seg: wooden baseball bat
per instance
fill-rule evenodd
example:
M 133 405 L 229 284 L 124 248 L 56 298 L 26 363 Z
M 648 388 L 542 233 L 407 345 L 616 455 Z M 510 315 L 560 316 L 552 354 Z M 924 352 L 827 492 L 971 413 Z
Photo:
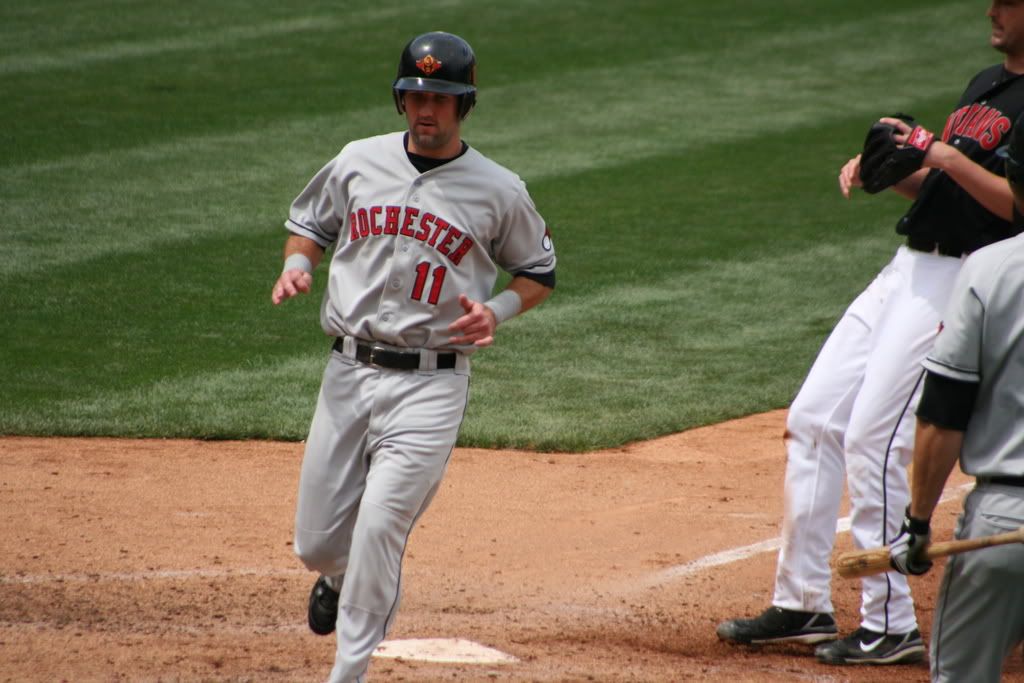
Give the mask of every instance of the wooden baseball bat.
M 885 546 L 881 548 L 851 551 L 841 554 L 836 561 L 836 571 L 841 578 L 856 578 L 891 571 L 889 547 Z M 975 538 L 934 543 L 930 544 L 925 551 L 927 558 L 934 559 L 988 547 L 1013 543 L 1024 543 L 1024 526 L 1015 531 Z

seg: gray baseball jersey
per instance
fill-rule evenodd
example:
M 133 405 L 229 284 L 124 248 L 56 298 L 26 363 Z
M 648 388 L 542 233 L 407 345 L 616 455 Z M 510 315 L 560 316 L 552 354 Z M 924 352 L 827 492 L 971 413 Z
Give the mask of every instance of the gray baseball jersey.
M 978 477 L 977 486 L 968 494 L 956 530 L 956 538 L 975 538 L 1012 531 L 1024 525 L 1024 297 L 1024 236 L 1018 236 L 975 251 L 965 262 L 956 283 L 935 347 L 923 363 L 929 372 L 965 382 L 978 383 L 977 396 L 964 436 L 959 465 L 964 472 Z M 935 611 L 931 647 L 932 681 L 950 683 L 961 681 L 994 682 L 1000 680 L 1002 664 L 1008 653 L 1020 643 L 1024 628 L 1024 546 L 1014 544 L 957 555 L 947 563 Z
M 325 247 L 336 244 L 331 263 L 345 266 L 331 269 L 320 320 L 326 333 L 333 336 L 349 335 L 401 347 L 450 348 L 448 325 L 464 313 L 458 301 L 459 293 L 479 302 L 489 298 L 497 276 L 496 265 L 512 273 L 550 273 L 557 262 L 551 238 L 520 177 L 470 148 L 457 159 L 421 175 L 408 160 L 401 131 L 350 143 L 314 177 L 292 205 L 286 228 Z M 472 345 L 459 348 L 466 354 L 476 349 Z
M 955 284 L 941 332 L 923 364 L 929 371 L 949 378 L 979 384 L 977 400 L 966 431 L 961 459 L 961 467 L 965 473 L 975 476 L 1024 476 L 1024 430 L 1018 420 L 1024 412 L 1024 298 L 1024 237 L 1019 236 L 976 251 L 966 262 Z

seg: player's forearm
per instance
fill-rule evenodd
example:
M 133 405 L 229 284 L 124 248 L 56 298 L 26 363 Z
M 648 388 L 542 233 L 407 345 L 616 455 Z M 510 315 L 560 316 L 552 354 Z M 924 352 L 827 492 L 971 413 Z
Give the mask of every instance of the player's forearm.
M 284 246 L 283 255 L 284 260 L 287 261 L 290 256 L 297 255 L 305 256 L 309 261 L 314 270 L 321 260 L 324 254 L 324 249 L 314 241 L 308 238 L 298 235 L 291 234 L 287 239 Z
M 522 302 L 520 310 L 520 314 L 538 305 L 548 298 L 552 292 L 552 288 L 546 286 L 539 283 L 534 280 L 521 276 L 515 276 L 509 283 L 506 289 L 513 291 L 518 294 Z
M 1013 220 L 1013 198 L 1008 184 L 1005 178 L 990 172 L 950 146 L 940 143 L 936 143 L 934 166 L 944 171 L 979 203 L 996 216 L 1008 221 Z M 933 156 L 930 149 L 929 157 Z
M 923 420 L 918 419 L 914 450 L 910 514 L 917 519 L 929 519 L 939 501 L 943 488 L 959 457 L 965 432 L 942 428 Z

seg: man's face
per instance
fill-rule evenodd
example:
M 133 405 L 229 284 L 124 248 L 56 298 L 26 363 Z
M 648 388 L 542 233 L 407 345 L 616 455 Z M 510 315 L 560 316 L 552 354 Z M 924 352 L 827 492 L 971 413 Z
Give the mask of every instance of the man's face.
M 990 40 L 992 47 L 1006 54 L 1013 56 L 1024 56 L 1024 0 L 992 0 L 987 16 L 991 19 L 992 29 Z
M 429 92 L 407 91 L 403 95 L 406 115 L 412 144 L 412 152 L 427 156 L 445 157 L 452 148 L 461 145 L 458 137 L 460 125 L 458 114 L 458 98 L 453 95 Z

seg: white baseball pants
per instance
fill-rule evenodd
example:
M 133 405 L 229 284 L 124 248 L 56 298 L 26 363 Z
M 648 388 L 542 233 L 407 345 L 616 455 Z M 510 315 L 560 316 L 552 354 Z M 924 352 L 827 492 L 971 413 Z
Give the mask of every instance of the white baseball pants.
M 332 350 L 324 376 L 302 463 L 297 505 L 294 550 L 308 568 L 341 581 L 335 664 L 329 678 L 330 683 L 347 683 L 364 680 L 371 656 L 392 625 L 399 604 L 402 559 L 409 534 L 439 487 L 458 434 L 468 398 L 468 363 L 460 363 L 460 370 L 413 371 L 385 369 L 363 364 Z
M 885 545 L 898 534 L 909 497 L 907 470 L 912 457 L 916 407 L 923 377 L 921 363 L 933 343 L 962 259 L 915 251 L 901 245 L 893 259 L 849 307 L 824 344 L 789 411 L 785 441 L 788 455 L 785 482 L 785 510 L 773 605 L 794 610 L 831 613 L 830 564 L 845 475 L 850 497 L 853 541 L 859 549 Z M 918 626 L 906 577 L 893 572 L 863 578 L 861 626 L 880 633 L 907 633 Z

